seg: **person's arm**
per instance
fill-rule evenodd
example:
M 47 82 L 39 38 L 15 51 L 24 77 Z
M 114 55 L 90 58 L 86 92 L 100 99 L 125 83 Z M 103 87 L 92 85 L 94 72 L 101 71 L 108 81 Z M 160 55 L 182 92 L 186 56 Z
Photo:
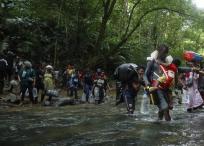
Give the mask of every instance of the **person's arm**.
M 148 61 L 144 76 L 144 81 L 146 86 L 150 86 L 151 84 L 150 78 L 151 76 L 154 63 L 153 59 L 152 61 Z
M 182 83 L 183 88 L 185 85 L 185 83 L 183 79 L 182 79 L 184 75 L 185 74 L 180 74 L 178 77 L 178 81 L 181 85 Z
M 178 83 L 180 83 L 182 85 L 183 89 L 187 89 L 185 81 L 185 75 L 184 74 L 180 74 L 178 78 Z
M 105 84 L 105 87 L 109 92 L 111 89 L 107 79 L 103 80 L 105 81 L 104 86 Z
M 132 82 L 132 86 L 135 92 L 138 92 L 140 88 L 140 86 L 139 82 Z
M 18 81 L 21 82 L 20 76 L 18 74 Z
M 32 74 L 33 82 L 33 86 L 35 86 L 36 80 L 36 74 L 34 70 L 32 70 Z
M 187 88 L 188 87 L 191 87 L 193 84 L 193 72 L 190 72 L 189 78 L 188 79 L 186 83 Z
M 21 76 L 20 78 L 21 74 L 22 71 L 21 70 L 18 74 L 18 81 L 21 82 Z

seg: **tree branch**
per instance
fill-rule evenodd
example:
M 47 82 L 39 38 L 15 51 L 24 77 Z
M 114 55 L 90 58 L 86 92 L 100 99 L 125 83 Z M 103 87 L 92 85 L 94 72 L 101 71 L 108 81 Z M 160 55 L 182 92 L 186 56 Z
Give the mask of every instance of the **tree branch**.
M 109 11 L 110 0 L 108 0 L 105 2 L 104 9 L 104 17 L 106 17 Z
M 131 20 L 132 20 L 132 18 L 134 10 L 139 3 L 140 5 L 141 0 L 138 0 L 133 6 L 131 10 L 130 15 L 128 21 L 128 23 L 126 24 L 128 24 L 126 28 L 125 34 L 122 36 L 126 36 L 128 32 Z
M 117 0 L 113 0 L 110 5 L 107 15 L 107 17 L 110 17 L 111 14 L 115 5 L 116 1 Z
M 126 42 L 129 38 L 137 29 L 141 24 L 141 23 L 145 16 L 152 12 L 160 10 L 168 10 L 166 11 L 177 13 L 181 15 L 191 17 L 191 16 L 185 13 L 178 10 L 170 9 L 172 8 L 162 7 L 156 7 L 158 8 L 153 8 L 147 11 L 142 15 L 140 17 L 138 20 L 137 24 L 136 24 L 130 32 L 125 35 L 127 36 L 123 36 L 123 37 L 120 42 L 116 45 L 115 49 L 117 49 L 121 47 L 125 42 L 126 44 Z

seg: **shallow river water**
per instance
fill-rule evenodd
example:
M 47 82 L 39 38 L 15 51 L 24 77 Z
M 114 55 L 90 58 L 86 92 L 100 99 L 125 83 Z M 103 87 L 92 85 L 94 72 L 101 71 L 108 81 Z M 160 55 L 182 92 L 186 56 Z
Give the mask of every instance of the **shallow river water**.
M 183 107 L 179 105 L 175 107 L 171 114 L 173 119 L 171 122 L 157 121 L 157 109 L 153 107 L 150 107 L 150 114 L 146 115 L 140 114 L 140 101 L 138 101 L 136 105 L 137 109 L 135 114 L 132 118 L 126 115 L 125 106 L 123 105 L 116 107 L 113 101 L 111 100 L 101 105 L 96 105 L 86 104 L 61 107 L 45 107 L 37 106 L 32 108 L 30 107 L 24 107 L 4 108 L 0 109 L 0 146 L 73 146 L 88 145 L 96 146 L 100 145 L 111 146 L 129 146 L 133 145 L 140 146 L 155 146 L 153 145 L 172 146 L 177 145 L 200 146 L 204 146 L 204 110 L 197 111 L 189 114 L 189 113 L 184 112 Z

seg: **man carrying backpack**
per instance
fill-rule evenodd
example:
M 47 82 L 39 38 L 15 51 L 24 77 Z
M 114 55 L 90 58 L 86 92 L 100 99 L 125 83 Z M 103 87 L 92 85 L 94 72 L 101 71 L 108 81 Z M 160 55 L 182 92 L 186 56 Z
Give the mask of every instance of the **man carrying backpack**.
M 32 70 L 32 66 L 31 62 L 27 61 L 25 61 L 24 64 L 24 69 L 23 67 L 22 71 L 20 71 L 19 75 L 19 79 L 21 87 L 21 94 L 22 92 L 21 99 L 22 103 L 20 104 L 23 104 L 26 91 L 27 90 L 28 90 L 30 99 L 31 102 L 34 103 L 33 96 L 33 88 L 35 85 L 35 73 L 33 69 Z
M 0 56 L 0 94 L 4 93 L 3 92 L 4 84 L 4 80 L 6 76 L 6 71 L 8 64 L 6 60 L 5 60 L 3 55 L 1 53 Z
M 121 82 L 121 98 L 119 102 L 116 105 L 124 101 L 126 104 L 127 109 L 128 113 L 129 114 L 133 114 L 135 109 L 135 97 L 136 97 L 140 87 L 140 80 L 137 71 L 138 66 L 136 64 L 126 63 L 128 64 L 123 64 L 116 68 L 116 69 L 114 74 L 116 79 Z

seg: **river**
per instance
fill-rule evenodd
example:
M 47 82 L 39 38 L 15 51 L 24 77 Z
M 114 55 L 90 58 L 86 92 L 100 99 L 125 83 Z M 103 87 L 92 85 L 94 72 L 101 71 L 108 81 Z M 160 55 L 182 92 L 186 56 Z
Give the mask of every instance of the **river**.
M 171 122 L 157 121 L 157 108 L 150 106 L 151 112 L 147 115 L 140 114 L 140 100 L 137 101 L 135 116 L 131 117 L 127 116 L 125 106 L 121 105 L 117 107 L 113 104 L 115 100 L 111 99 L 103 104 L 99 105 L 85 104 L 61 107 L 49 107 L 37 106 L 31 107 L 27 106 L 23 107 L 3 108 L 0 109 L 0 146 L 78 146 L 82 145 L 93 146 L 130 146 L 134 145 L 139 146 L 173 146 L 177 145 L 190 146 L 204 146 L 204 110 L 200 110 L 192 113 L 187 113 L 183 110 L 183 106 L 179 105 L 175 106 L 174 110 L 171 112 L 173 120 Z

